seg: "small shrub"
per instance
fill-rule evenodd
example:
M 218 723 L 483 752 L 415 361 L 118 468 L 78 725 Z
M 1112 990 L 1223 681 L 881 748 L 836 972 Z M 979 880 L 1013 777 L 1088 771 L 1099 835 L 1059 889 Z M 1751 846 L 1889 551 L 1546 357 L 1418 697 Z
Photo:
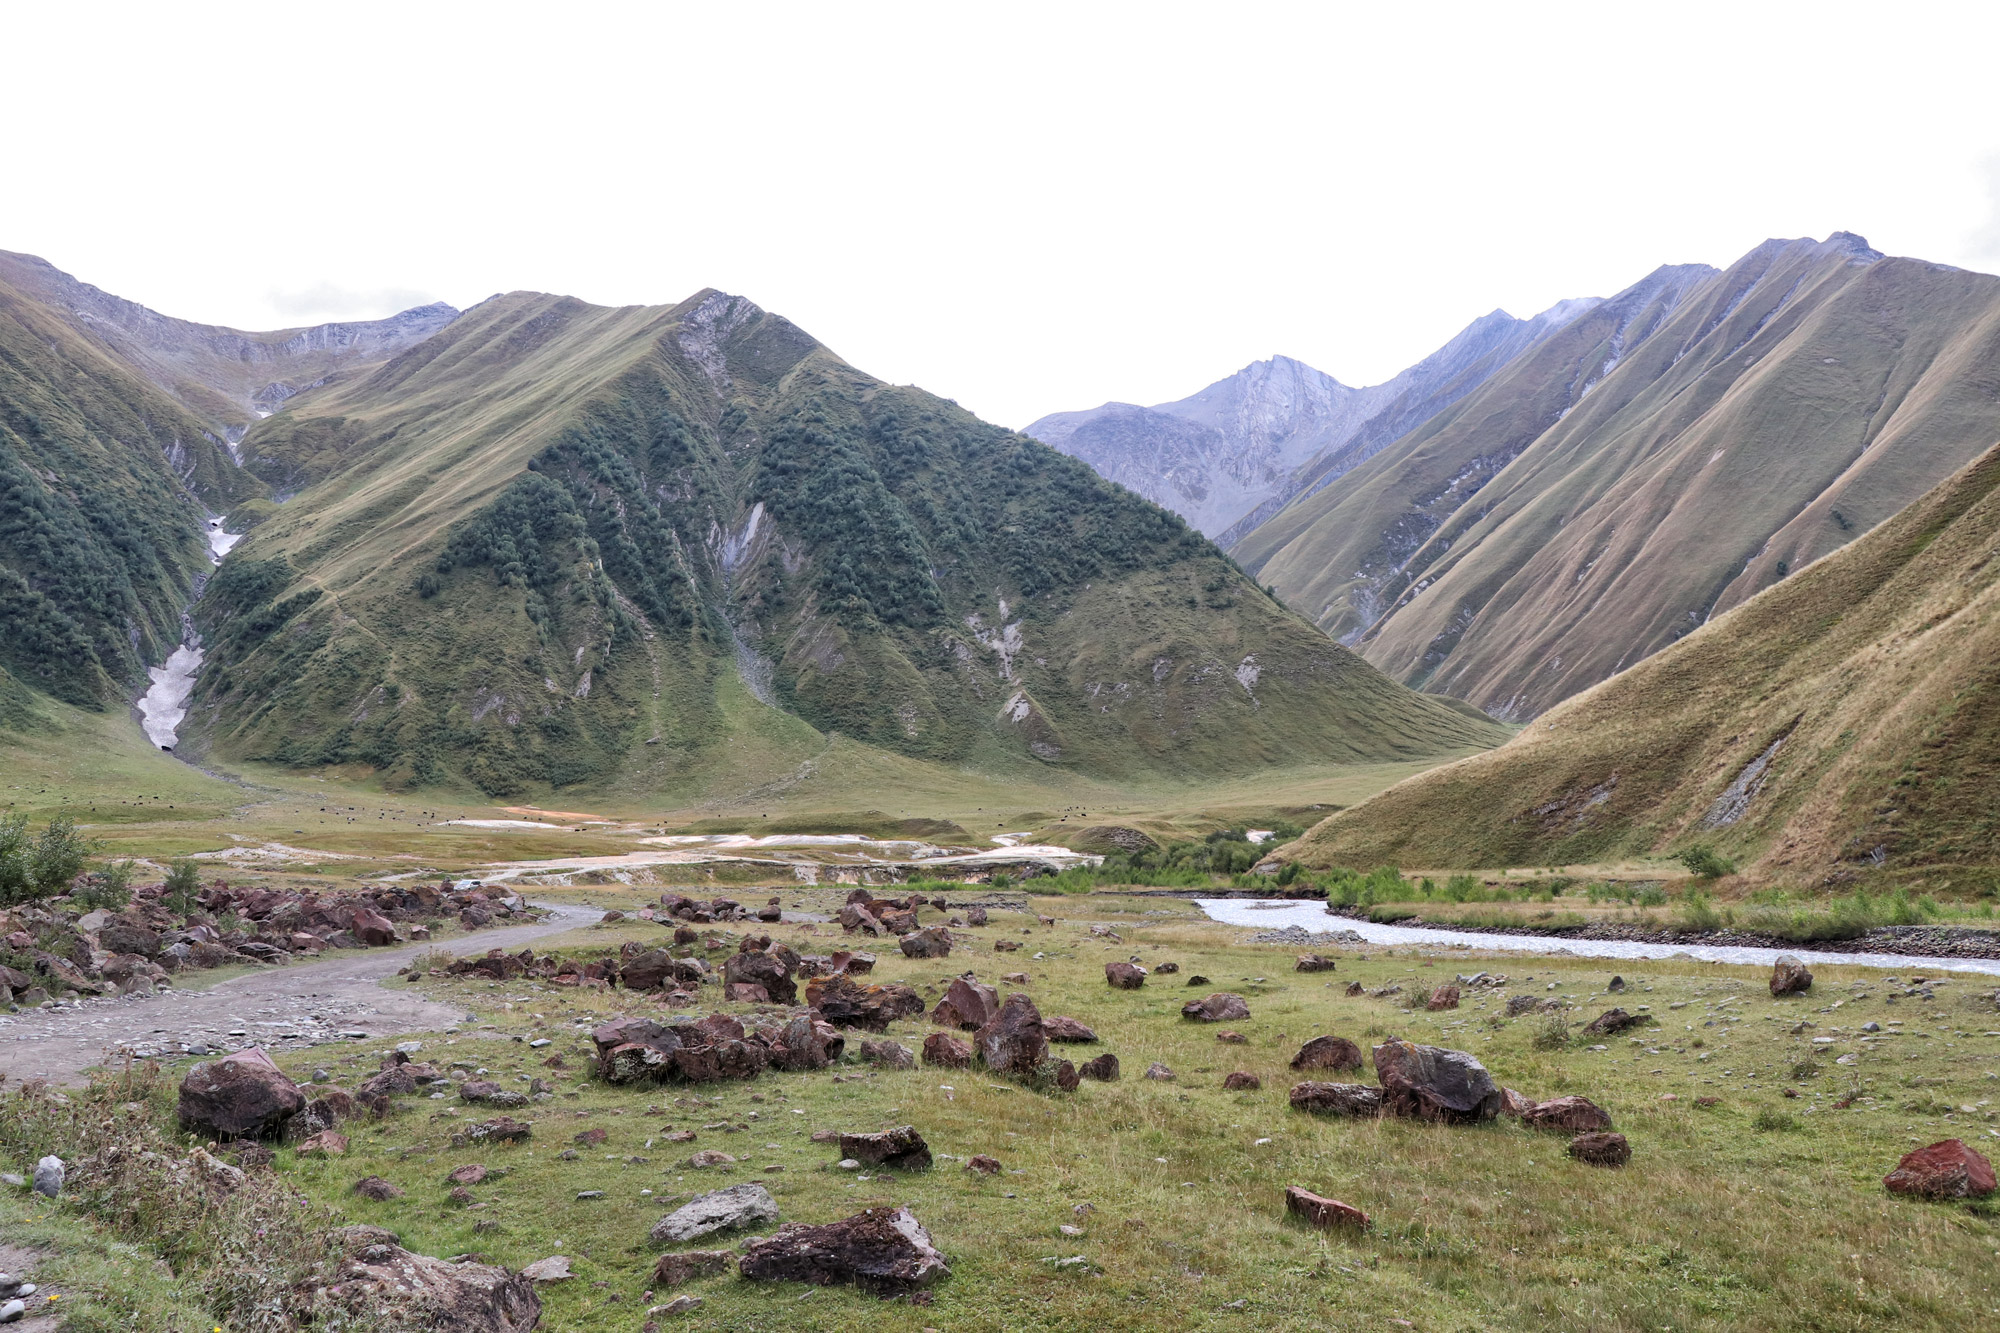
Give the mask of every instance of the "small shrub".
M 1571 1020 L 1564 1011 L 1553 1011 L 1545 1015 L 1532 1040 L 1533 1047 L 1538 1050 L 1557 1050 L 1567 1048 L 1571 1043 Z
M 99 910 L 117 911 L 128 905 L 132 897 L 130 885 L 135 865 L 129 858 L 106 864 L 103 869 L 88 877 L 71 892 L 72 900 L 86 911 Z
M 1815 1077 L 1820 1073 L 1822 1068 L 1809 1054 L 1792 1064 L 1790 1073 L 1793 1078 L 1804 1081 Z
M 172 861 L 163 886 L 162 903 L 174 914 L 184 918 L 194 912 L 198 906 L 197 899 L 200 888 L 199 868 L 191 858 L 180 858 Z
M 1712 880 L 1735 873 L 1736 865 L 1707 844 L 1696 844 L 1679 853 L 1676 859 L 1693 875 L 1701 879 Z
M 1761 1132 L 1797 1132 L 1803 1128 L 1801 1122 L 1795 1117 L 1787 1113 L 1766 1106 L 1758 1111 L 1752 1121 L 1752 1129 Z
M 1680 908 L 1681 921 L 1690 929 L 1709 931 L 1721 929 L 1725 923 L 1725 916 L 1704 893 L 1690 893 L 1683 901 Z
M 1641 907 L 1656 907 L 1665 905 L 1667 901 L 1667 896 L 1663 888 L 1657 885 L 1648 885 L 1637 892 L 1632 901 L 1637 905 Z

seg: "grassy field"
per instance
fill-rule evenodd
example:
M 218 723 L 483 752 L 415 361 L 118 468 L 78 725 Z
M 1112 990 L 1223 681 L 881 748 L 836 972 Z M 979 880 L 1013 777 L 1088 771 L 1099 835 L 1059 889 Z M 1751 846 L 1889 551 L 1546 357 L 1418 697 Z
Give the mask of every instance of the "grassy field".
M 1601 960 L 1342 950 L 1335 974 L 1296 974 L 1289 949 L 1254 945 L 1169 900 L 1097 897 L 1034 902 L 1057 926 L 1004 912 L 947 961 L 912 962 L 879 947 L 877 977 L 909 981 L 933 1001 L 948 978 L 969 967 L 991 982 L 1019 968 L 1043 1012 L 1081 1018 L 1102 1040 L 1065 1054 L 1118 1053 L 1125 1079 L 1050 1097 L 970 1071 L 875 1071 L 858 1064 L 725 1086 L 612 1089 L 588 1078 L 588 1025 L 635 1006 L 619 994 L 426 978 L 414 985 L 474 1015 L 458 1032 L 425 1036 L 422 1059 L 466 1063 L 506 1083 L 542 1076 L 557 1094 L 524 1114 L 537 1126 L 531 1145 L 472 1154 L 448 1143 L 476 1108 L 412 1097 L 384 1124 L 357 1127 L 345 1159 L 278 1162 L 286 1180 L 356 1220 L 387 1226 L 428 1254 L 475 1252 L 516 1267 L 558 1252 L 572 1257 L 575 1280 L 542 1288 L 551 1333 L 639 1324 L 649 1303 L 692 1292 L 705 1303 L 675 1327 L 728 1329 L 923 1330 L 1397 1327 L 1436 1330 L 1960 1329 L 1999 1319 L 2000 1212 L 1989 1205 L 1916 1204 L 1886 1196 L 1879 1181 L 1905 1150 L 1949 1136 L 1999 1148 L 2000 1035 L 1991 979 L 1824 968 L 1807 998 L 1772 1000 L 1761 972 L 1670 960 L 1625 968 L 1626 993 L 1606 996 L 1611 971 Z M 834 1290 L 713 1279 L 650 1297 L 651 1223 L 693 1194 L 753 1178 L 771 1188 L 787 1220 L 825 1222 L 867 1206 L 908 1203 L 952 1261 L 953 1273 L 924 1310 Z M 1605 1106 L 1634 1146 L 1631 1166 L 1611 1172 L 1567 1160 L 1563 1140 L 1504 1122 L 1473 1128 L 1318 1120 L 1289 1110 L 1290 1054 L 1320 1032 L 1370 1043 L 1390 1034 L 1474 1051 L 1500 1082 L 1539 1098 L 1581 1092 Z M 830 1168 L 836 1152 L 811 1133 L 916 1124 L 942 1158 L 932 1172 L 866 1180 Z M 1562 1037 L 1543 1016 L 1502 1017 L 1505 994 L 1567 998 L 1578 1022 L 1615 1003 L 1658 1020 L 1633 1038 Z M 1293 1183 L 1346 1200 L 1374 1217 L 1365 1235 L 1317 1234 L 1285 1219 L 1281 1193 Z M 1249 1000 L 1240 1046 L 1178 1016 L 1182 1000 L 1226 988 Z M 1409 993 L 1483 968 L 1510 976 L 1504 989 L 1469 988 L 1457 1012 L 1404 1009 Z M 350 1087 L 373 1070 L 381 1043 L 285 1058 L 296 1078 L 324 1066 Z M 1132 993 L 1106 988 L 1102 963 L 1132 956 L 1182 965 Z M 447 1171 L 469 1160 L 506 1170 L 466 1209 L 448 1202 Z M 594 951 L 659 929 L 625 924 L 580 930 L 561 943 Z M 351 1195 L 351 1182 L 372 1173 L 396 1183 L 406 1197 L 378 1205 Z M 712 1147 L 743 1159 L 730 1173 L 686 1169 L 686 1153 Z M 773 934 L 824 952 L 838 928 L 787 926 Z M 1223 1075 L 1241 1068 L 1262 1078 L 1259 1091 L 1223 1092 Z M 957 1159 L 992 1154 L 1005 1173 L 971 1177 Z M 1404 991 L 1385 999 L 1344 995 L 1351 980 Z M 914 1049 L 930 1027 L 911 1020 L 892 1034 Z M 837 896 L 805 889 L 786 900 L 826 908 Z M 1173 1083 L 1138 1077 L 1156 1059 L 1177 1072 Z M 1021 953 L 991 953 L 991 938 L 1023 940 Z M 1119 943 L 1087 934 L 1092 922 L 1117 930 Z M 1077 1254 L 1088 1264 L 1059 1271 L 1048 1261 Z M 665 1143 L 675 1129 L 696 1130 L 695 1144 Z M 1896 1035 L 1863 1036 L 1868 1020 Z

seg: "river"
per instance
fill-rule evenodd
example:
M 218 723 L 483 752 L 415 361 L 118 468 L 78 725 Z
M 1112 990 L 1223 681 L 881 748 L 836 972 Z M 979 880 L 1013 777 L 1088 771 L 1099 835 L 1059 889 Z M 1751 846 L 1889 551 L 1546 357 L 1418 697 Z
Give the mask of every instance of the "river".
M 1197 904 L 1213 920 L 1233 925 L 1273 928 L 1296 925 L 1311 931 L 1351 930 L 1373 943 L 1387 945 L 1460 946 L 1499 951 L 1642 960 L 1680 957 L 1719 963 L 1767 966 L 1784 954 L 1811 963 L 1856 965 L 1911 972 L 1948 971 L 2000 975 L 2000 960 L 1689 944 L 1665 944 L 1612 940 L 1536 937 L 1384 924 L 1333 916 L 1317 901 L 1281 900 L 1196 899 Z

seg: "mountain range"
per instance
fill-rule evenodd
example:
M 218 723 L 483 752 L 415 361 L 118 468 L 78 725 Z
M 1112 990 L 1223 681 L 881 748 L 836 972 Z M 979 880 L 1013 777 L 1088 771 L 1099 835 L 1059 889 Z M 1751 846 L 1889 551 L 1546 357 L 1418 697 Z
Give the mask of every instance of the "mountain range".
M 1995 446 L 1864 536 L 1760 592 L 1632 667 L 1548 710 L 1504 747 L 1416 776 L 1316 826 L 1286 854 L 1308 865 L 1502 866 L 1590 863 L 1713 841 L 1759 880 L 1834 885 L 1870 872 L 1923 872 L 1934 887 L 1991 893 L 2000 827 L 1991 802 L 2000 767 L 2000 448 Z
M 383 321 L 261 334 L 187 324 L 106 295 L 26 256 L 0 263 L 0 578 L 6 578 L 7 697 L 19 726 L 50 698 L 85 707 L 129 699 L 181 638 L 186 606 L 206 652 L 177 752 L 216 761 L 330 770 L 400 786 L 457 785 L 496 795 L 607 781 L 682 798 L 805 762 L 834 735 L 916 761 L 1130 778 L 1244 771 L 1268 764 L 1416 758 L 1496 743 L 1505 733 L 1470 709 L 1397 686 L 1268 596 L 1181 520 L 1032 439 L 985 424 L 945 401 L 863 375 L 781 317 L 714 290 L 670 307 L 599 308 L 567 297 L 512 292 L 463 312 L 430 306 Z M 246 536 L 211 575 L 205 536 L 214 516 Z M 62 560 L 65 543 L 93 552 L 102 572 L 78 579 Z M 63 671 L 88 642 L 96 675 Z

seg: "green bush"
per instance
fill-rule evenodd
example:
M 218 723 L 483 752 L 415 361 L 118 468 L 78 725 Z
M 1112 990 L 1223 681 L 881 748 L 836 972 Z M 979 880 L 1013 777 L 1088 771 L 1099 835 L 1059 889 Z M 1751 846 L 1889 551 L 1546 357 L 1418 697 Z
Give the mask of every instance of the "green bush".
M 1703 879 L 1712 880 L 1735 873 L 1736 865 L 1707 844 L 1696 844 L 1682 851 L 1676 858 L 1691 874 Z
M 87 877 L 71 893 L 72 901 L 87 911 L 103 909 L 117 911 L 128 905 L 132 897 L 130 885 L 135 865 L 129 858 L 109 863 L 101 870 Z
M 93 849 L 91 842 L 79 833 L 73 820 L 63 814 L 53 818 L 40 836 L 30 841 L 27 836 L 25 815 L 0 818 L 0 904 L 40 901 L 66 890 L 82 871 Z
M 196 910 L 200 883 L 199 868 L 191 858 L 179 858 L 172 862 L 163 885 L 162 903 L 174 914 L 184 918 Z
M 1680 908 L 1680 914 L 1683 924 L 1692 929 L 1706 931 L 1720 930 L 1727 922 L 1726 914 L 1716 907 L 1706 894 L 1691 892 L 1683 901 Z

